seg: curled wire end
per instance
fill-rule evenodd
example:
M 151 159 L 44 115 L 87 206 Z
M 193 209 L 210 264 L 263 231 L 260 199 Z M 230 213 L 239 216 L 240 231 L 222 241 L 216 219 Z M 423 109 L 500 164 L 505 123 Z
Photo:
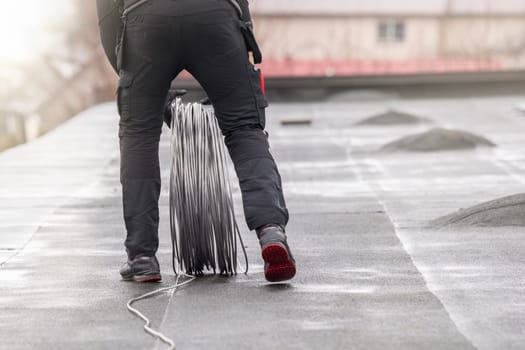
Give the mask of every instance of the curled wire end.
M 136 316 L 144 321 L 144 331 L 152 336 L 168 345 L 170 350 L 175 349 L 175 345 L 173 340 L 161 332 L 156 330 L 151 327 L 151 321 L 142 313 L 138 309 L 133 306 L 136 302 L 147 299 L 166 292 L 170 291 L 174 291 L 185 286 L 189 284 L 195 280 L 194 276 L 183 274 L 179 274 L 181 275 L 177 275 L 175 282 L 173 285 L 155 290 L 129 300 L 126 305 L 129 312 Z M 187 279 L 184 281 L 180 281 L 183 277 Z

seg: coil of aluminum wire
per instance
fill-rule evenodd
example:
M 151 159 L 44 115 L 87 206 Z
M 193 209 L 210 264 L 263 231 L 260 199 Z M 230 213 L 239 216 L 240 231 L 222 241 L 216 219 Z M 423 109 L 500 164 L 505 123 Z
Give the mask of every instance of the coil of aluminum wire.
M 171 135 L 171 153 L 172 161 L 170 173 L 170 223 L 173 248 L 173 267 L 176 274 L 180 270 L 191 275 L 200 275 L 207 271 L 227 275 L 237 274 L 237 256 L 239 244 L 244 254 L 246 273 L 248 268 L 248 259 L 235 217 L 232 195 L 229 181 L 228 160 L 223 138 L 214 114 L 212 106 L 195 103 L 183 104 L 180 95 L 172 102 Z

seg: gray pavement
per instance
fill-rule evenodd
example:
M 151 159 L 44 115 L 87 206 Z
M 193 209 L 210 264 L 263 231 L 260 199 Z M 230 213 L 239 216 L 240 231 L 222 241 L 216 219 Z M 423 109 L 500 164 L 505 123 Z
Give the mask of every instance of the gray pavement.
M 165 334 L 174 338 L 178 349 L 399 349 L 519 349 L 525 347 L 524 270 L 525 229 L 521 227 L 432 229 L 428 221 L 462 208 L 514 193 L 525 192 L 525 116 L 513 111 L 514 104 L 525 101 L 525 96 L 460 99 L 397 100 L 273 105 L 268 114 L 272 150 L 280 165 L 291 216 L 288 232 L 299 266 L 297 277 L 289 284 L 269 285 L 264 281 L 257 241 L 243 223 L 238 186 L 233 187 L 236 206 L 251 262 L 249 274 L 229 278 L 208 276 L 200 279 L 182 290 L 137 304 Z M 122 245 L 123 233 L 118 175 L 117 117 L 113 105 L 104 105 L 89 110 L 39 140 L 0 154 L 0 266 L 0 349 L 164 349 L 141 330 L 142 324 L 125 310 L 126 299 L 175 281 L 171 271 L 166 180 L 163 185 L 160 259 L 165 279 L 161 285 L 136 285 L 119 281 L 118 268 L 125 256 Z M 434 153 L 386 153 L 377 151 L 384 143 L 435 126 L 451 127 L 478 133 L 498 144 L 496 149 Z M 384 111 L 389 107 L 432 119 L 435 125 L 375 126 L 354 126 L 357 121 Z M 164 178 L 168 177 L 168 142 L 166 134 L 160 147 Z M 280 126 L 281 120 L 312 118 L 312 126 Z

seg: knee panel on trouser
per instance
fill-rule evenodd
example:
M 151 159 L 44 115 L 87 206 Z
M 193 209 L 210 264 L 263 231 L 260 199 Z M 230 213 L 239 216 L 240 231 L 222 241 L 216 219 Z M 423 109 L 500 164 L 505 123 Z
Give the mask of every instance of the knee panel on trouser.
M 247 224 L 251 230 L 270 223 L 286 226 L 288 215 L 282 191 L 281 178 L 274 160 L 270 152 L 267 137 L 264 131 L 260 129 L 246 129 L 227 133 L 225 141 L 236 170 L 243 198 L 243 203 Z

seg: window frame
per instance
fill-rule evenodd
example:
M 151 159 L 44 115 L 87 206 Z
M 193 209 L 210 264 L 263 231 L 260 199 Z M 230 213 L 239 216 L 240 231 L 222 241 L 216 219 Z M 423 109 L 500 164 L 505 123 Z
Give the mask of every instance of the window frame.
M 402 43 L 406 41 L 406 21 L 403 19 L 380 19 L 377 25 L 377 34 L 378 42 L 383 43 Z

